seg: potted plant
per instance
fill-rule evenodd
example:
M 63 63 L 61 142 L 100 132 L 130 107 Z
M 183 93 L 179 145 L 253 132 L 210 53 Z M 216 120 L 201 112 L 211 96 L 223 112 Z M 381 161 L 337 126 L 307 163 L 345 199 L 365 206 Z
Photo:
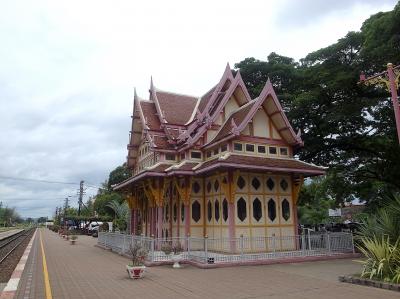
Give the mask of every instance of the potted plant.
M 172 246 L 172 250 L 173 254 L 172 258 L 171 258 L 174 263 L 173 266 L 173 268 L 181 268 L 181 265 L 178 263 L 182 260 L 182 256 L 181 253 L 183 250 L 181 243 L 178 240 L 178 242 L 173 245 L 175 246 Z
M 164 243 L 163 245 L 162 243 L 160 250 L 161 248 L 161 251 L 166 255 L 164 256 L 169 257 L 172 252 L 172 246 L 168 243 Z
M 145 272 L 146 267 L 145 267 L 144 263 L 145 259 L 146 258 L 148 253 L 146 249 L 138 242 L 133 243 L 135 244 L 130 244 L 129 250 L 130 260 L 131 258 L 131 263 L 126 266 L 128 274 L 131 279 L 138 279 L 143 277 Z
M 78 236 L 74 234 L 75 235 L 72 235 L 70 239 L 71 239 L 71 245 L 75 245 L 76 239 L 77 241 Z

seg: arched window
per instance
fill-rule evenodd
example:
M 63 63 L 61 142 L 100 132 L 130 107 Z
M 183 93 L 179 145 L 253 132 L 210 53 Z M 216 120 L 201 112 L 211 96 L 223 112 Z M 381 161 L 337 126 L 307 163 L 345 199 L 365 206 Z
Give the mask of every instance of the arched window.
M 181 221 L 184 222 L 185 216 L 185 208 L 183 203 L 181 203 Z
M 272 221 L 274 221 L 276 217 L 276 205 L 275 201 L 271 198 L 270 200 L 269 198 L 268 205 L 268 218 Z
M 287 222 L 290 217 L 290 205 L 287 199 L 285 198 L 282 202 L 282 216 Z
M 206 189 L 207 187 L 207 193 L 210 193 L 211 191 L 212 185 L 211 187 L 211 182 L 208 182 L 207 185 Z
M 169 220 L 169 207 L 168 203 L 165 207 L 165 218 L 168 223 Z
M 240 220 L 243 221 L 246 219 L 247 215 L 246 201 L 241 197 L 238 201 L 237 204 L 237 215 Z
M 257 198 L 255 198 L 253 202 L 253 216 L 256 221 L 257 219 L 257 223 L 262 217 L 262 208 L 261 201 Z
M 177 207 L 176 203 L 174 203 L 173 210 L 173 219 L 175 223 L 177 220 Z
M 196 222 L 198 222 L 200 220 L 201 216 L 201 207 L 198 201 L 196 199 L 192 204 L 192 219 Z
M 215 200 L 215 205 L 214 203 L 215 209 L 215 219 L 218 223 L 220 216 L 219 201 L 217 200 Z
M 219 188 L 219 184 L 218 180 L 215 180 L 214 185 L 214 191 L 217 192 Z
M 192 189 L 194 193 L 198 193 L 200 190 L 200 186 L 198 182 L 196 180 L 193 184 Z
M 210 201 L 208 201 L 207 206 L 207 218 L 209 222 L 211 221 L 212 217 L 212 205 Z
M 228 217 L 228 203 L 226 199 L 224 199 L 222 204 L 223 212 L 223 218 L 225 222 L 227 221 Z

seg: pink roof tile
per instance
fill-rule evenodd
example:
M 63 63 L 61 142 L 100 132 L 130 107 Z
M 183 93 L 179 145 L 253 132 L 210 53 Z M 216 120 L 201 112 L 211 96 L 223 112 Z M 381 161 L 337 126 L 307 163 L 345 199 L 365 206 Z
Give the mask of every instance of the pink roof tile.
M 150 130 L 159 131 L 161 131 L 159 117 L 158 117 L 156 108 L 154 103 L 149 101 L 140 101 L 140 105 L 144 115 L 145 121 Z
M 156 91 L 156 95 L 160 106 L 161 112 L 169 124 L 184 125 L 187 123 L 192 115 L 193 111 L 196 106 L 198 99 L 195 97 L 177 94 L 169 92 L 161 91 Z

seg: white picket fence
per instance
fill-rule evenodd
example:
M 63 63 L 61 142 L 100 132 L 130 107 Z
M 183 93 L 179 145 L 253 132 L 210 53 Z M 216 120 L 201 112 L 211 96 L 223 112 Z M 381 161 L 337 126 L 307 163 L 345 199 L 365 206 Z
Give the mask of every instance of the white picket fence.
M 165 254 L 162 250 L 165 246 L 174 247 L 179 243 L 182 250 L 179 257 L 183 260 L 191 260 L 205 264 L 227 262 L 253 261 L 270 259 L 315 256 L 333 255 L 344 253 L 354 253 L 354 248 L 353 235 L 350 233 L 321 233 L 295 236 L 273 237 L 242 237 L 231 239 L 217 239 L 192 237 L 161 239 L 117 233 L 104 232 L 100 232 L 98 238 L 98 244 L 115 252 L 122 254 L 129 254 L 129 249 L 132 244 L 139 242 L 148 252 L 148 260 L 152 262 L 166 262 L 171 261 L 172 254 Z

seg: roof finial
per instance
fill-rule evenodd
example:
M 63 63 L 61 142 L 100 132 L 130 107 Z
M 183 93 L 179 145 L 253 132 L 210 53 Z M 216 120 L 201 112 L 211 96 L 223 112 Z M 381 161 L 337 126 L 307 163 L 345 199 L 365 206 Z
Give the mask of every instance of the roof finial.
M 225 69 L 225 72 L 230 71 L 231 73 L 231 68 L 229 63 L 228 61 Z
M 154 85 L 152 76 L 151 75 L 150 89 L 151 90 L 155 89 L 154 88 Z
M 235 79 L 241 80 L 242 79 L 241 74 L 239 68 L 236 73 Z

